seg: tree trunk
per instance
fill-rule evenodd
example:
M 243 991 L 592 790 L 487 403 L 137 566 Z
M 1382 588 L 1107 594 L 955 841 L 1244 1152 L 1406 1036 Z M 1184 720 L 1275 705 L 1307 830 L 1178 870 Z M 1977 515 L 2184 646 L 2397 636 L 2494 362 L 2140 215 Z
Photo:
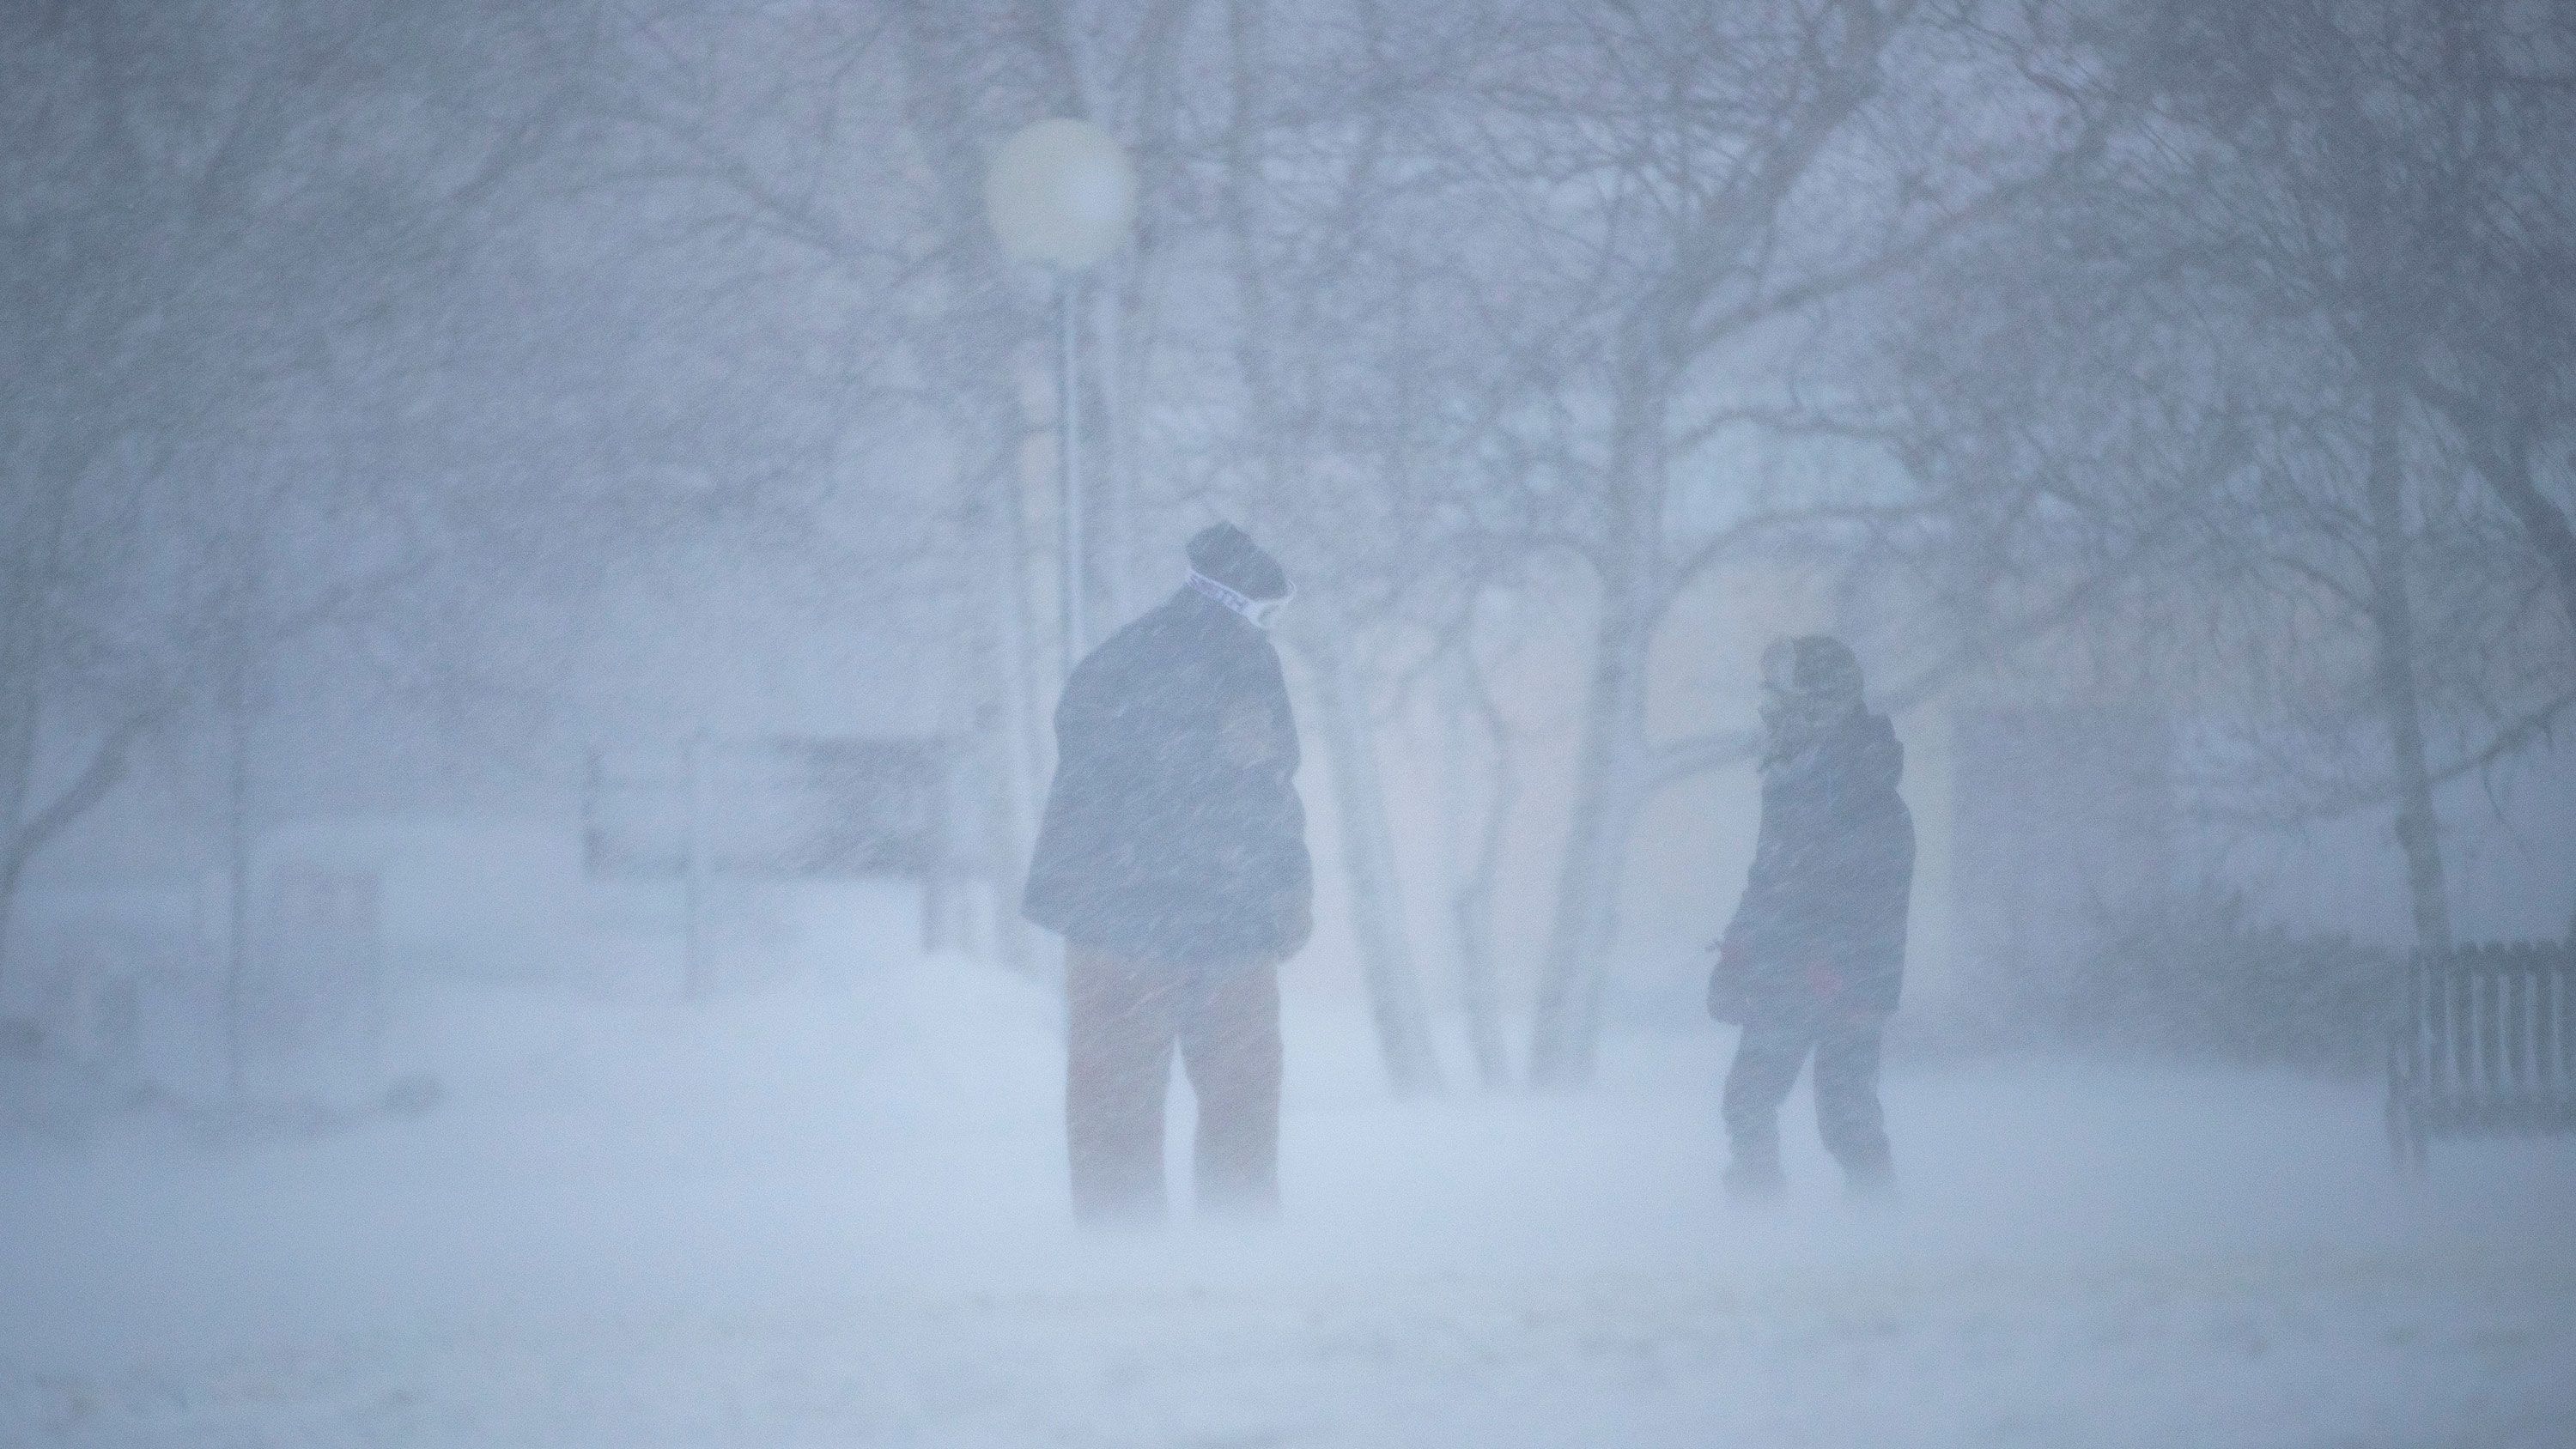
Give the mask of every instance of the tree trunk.
M 251 946 L 249 923 L 252 861 L 251 708 L 248 653 L 250 628 L 247 613 L 248 588 L 238 585 L 226 605 L 227 658 L 222 662 L 221 701 L 227 732 L 226 782 L 224 828 L 227 911 L 223 1006 L 228 1094 L 237 1102 L 245 1096 L 248 1023 L 245 1017 Z M 693 902 L 691 917 L 693 933 L 697 914 Z M 697 823 L 692 815 L 692 850 Z
M 23 660 L 10 639 L 0 637 L 0 982 L 5 982 L 9 961 L 9 930 L 22 871 L 17 868 L 24 856 L 20 834 L 27 826 L 27 810 L 32 784 L 38 705 L 31 662 Z M 0 635 L 23 632 L 25 615 L 14 613 L 0 617 Z
M 1018 908 L 1053 757 L 1045 706 L 1047 670 L 1037 644 L 1024 486 L 1017 443 L 1025 425 L 1017 398 L 994 393 L 980 410 L 998 466 L 983 474 L 990 494 L 968 548 L 981 561 L 989 579 L 975 588 L 980 635 L 976 661 L 977 732 L 984 740 L 988 777 L 987 877 L 993 885 L 995 946 L 1005 966 L 1027 975 L 1037 970 L 1038 952 Z
M 1332 770 L 1360 960 L 1391 1082 L 1398 1094 L 1438 1092 L 1442 1077 L 1410 951 L 1400 882 L 1374 747 L 1368 692 L 1345 623 L 1322 621 L 1303 632 Z M 1220 153 L 1228 179 L 1219 196 L 1232 284 L 1239 305 L 1234 352 L 1243 384 L 1248 470 L 1264 498 L 1290 497 L 1301 484 L 1295 467 L 1320 452 L 1306 425 L 1281 400 L 1312 383 L 1281 360 L 1280 319 L 1272 301 L 1271 271 L 1257 245 L 1254 212 L 1265 165 L 1259 142 L 1266 119 L 1262 86 L 1272 78 L 1263 7 L 1238 1 L 1226 8 L 1231 106 Z
M 1509 1085 L 1511 1066 L 1502 1028 L 1499 968 L 1492 931 L 1495 885 L 1505 828 L 1517 793 L 1514 763 L 1501 723 L 1476 673 L 1476 664 L 1463 647 L 1454 666 L 1451 696 L 1444 707 L 1443 812 L 1444 871 L 1456 948 L 1459 999 L 1479 1080 L 1489 1090 Z M 1468 721 L 1482 717 L 1490 737 L 1490 788 L 1479 812 Z
M 1489 872 L 1461 885 L 1450 902 L 1459 944 L 1460 1002 L 1479 1081 L 1488 1090 L 1508 1087 L 1513 1076 L 1502 1025 L 1499 973 L 1492 933 L 1492 878 Z
M 1399 1095 L 1435 1094 L 1442 1089 L 1442 1073 L 1429 1030 L 1427 1010 L 1409 950 L 1401 886 L 1374 748 L 1364 683 L 1337 629 L 1326 627 L 1313 632 L 1319 646 L 1312 651 L 1318 708 L 1328 751 L 1342 838 L 1342 853 L 1365 982 L 1390 1083 Z
M 0 981 L 5 981 L 9 928 L 26 851 L 20 832 L 29 829 L 39 720 L 44 588 L 53 540 L 59 535 L 65 510 L 59 490 L 36 490 L 34 495 L 0 502 L 0 587 Z
M 1592 1076 L 1608 952 L 1615 941 L 1617 896 L 1647 760 L 1644 711 L 1649 650 L 1658 614 L 1654 593 L 1661 577 L 1662 517 L 1667 499 L 1665 461 L 1669 319 L 1649 311 L 1622 344 L 1627 356 L 1619 370 L 1604 499 L 1608 514 L 1598 566 L 1602 595 L 1577 768 L 1574 802 L 1546 955 L 1542 958 L 1529 1070 L 1533 1083 L 1555 1087 L 1579 1086 Z
M 993 948 L 1002 965 L 1018 974 L 1032 974 L 1036 962 L 1027 924 L 1018 911 L 1035 826 L 1034 789 L 1012 719 L 1016 712 L 1011 695 L 1017 692 L 1007 669 L 985 668 L 970 735 L 980 767 L 975 772 L 982 782 L 981 873 L 993 891 Z M 979 651 L 979 664 L 988 664 L 996 650 Z
M 0 983 L 5 983 L 11 965 L 9 947 L 10 934 L 14 921 L 17 891 L 17 883 L 13 880 L 0 881 Z
M 1541 970 L 1530 1058 L 1531 1081 L 1542 1086 L 1573 1086 L 1588 1081 L 1593 1070 L 1607 953 L 1615 937 L 1617 894 L 1634 803 L 1631 799 L 1642 758 L 1645 645 L 1633 612 L 1613 600 L 1600 631 L 1578 758 L 1573 814 L 1561 864 L 1554 919 Z
M 2401 399 L 2396 387 L 2382 384 L 2372 390 L 2367 488 L 2373 540 L 2372 613 L 2376 647 L 2378 703 L 2390 734 L 2398 802 L 2396 835 L 2406 862 L 2412 918 L 2419 947 L 2443 951 L 2452 944 L 2445 875 L 2424 736 L 2416 661 L 2417 640 L 2407 573 L 2408 551 L 2403 472 Z
M 980 495 L 966 555 L 985 580 L 967 606 L 983 610 L 986 635 L 975 662 L 985 673 L 976 683 L 976 731 L 986 741 L 988 872 L 994 887 L 996 944 L 1006 963 L 1033 967 L 1035 946 L 1017 912 L 1040 802 L 1053 768 L 1047 704 L 1059 679 L 1041 643 L 1039 556 L 1030 533 L 1031 484 L 1022 467 L 1022 443 L 1036 425 L 1018 384 L 1022 328 L 1002 288 L 987 230 L 980 184 L 985 159 L 981 142 L 965 128 L 971 79 L 957 61 L 961 51 L 980 43 L 945 6 L 906 3 L 892 8 L 906 121 L 937 179 L 938 231 L 951 241 L 939 271 L 949 310 L 925 327 L 948 345 L 927 348 L 922 357 L 935 389 L 955 400 L 949 416 L 963 472 Z

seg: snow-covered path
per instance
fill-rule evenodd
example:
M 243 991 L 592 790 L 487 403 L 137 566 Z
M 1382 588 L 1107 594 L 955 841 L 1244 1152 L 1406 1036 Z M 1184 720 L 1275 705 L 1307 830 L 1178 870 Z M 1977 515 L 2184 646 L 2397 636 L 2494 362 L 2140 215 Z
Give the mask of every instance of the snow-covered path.
M 1062 1224 L 1052 1039 L 1043 1002 L 974 968 L 934 962 L 841 990 L 783 993 L 694 1013 L 494 996 L 459 998 L 430 1040 L 458 1095 L 434 1117 L 317 1142 L 215 1152 L 135 1133 L 75 1151 L 10 1147 L 0 1184 L 0 1445 L 833 1445 L 2576 1444 L 2576 1155 L 2565 1142 L 2451 1149 L 2425 1192 L 2389 1182 L 2369 1091 L 2284 1077 L 2029 1065 L 1895 1073 L 1889 1095 L 1908 1195 L 1897 1212 L 1854 1215 L 1793 1117 L 1793 1198 L 1754 1219 L 1718 1208 L 1712 1093 L 1725 1042 L 1716 1032 L 1617 1043 L 1609 1081 L 1579 1097 L 1386 1105 L 1353 1022 L 1292 1020 L 1287 1219 L 1274 1231 L 1083 1240 Z

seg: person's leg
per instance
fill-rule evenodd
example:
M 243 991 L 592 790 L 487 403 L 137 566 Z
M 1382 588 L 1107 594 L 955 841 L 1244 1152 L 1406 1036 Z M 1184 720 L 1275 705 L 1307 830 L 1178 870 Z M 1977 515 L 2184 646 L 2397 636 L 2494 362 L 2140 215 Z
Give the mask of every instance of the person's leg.
M 1189 999 L 1181 1021 L 1182 1057 L 1198 1105 L 1194 1176 L 1200 1213 L 1264 1216 L 1276 1210 L 1278 1130 L 1283 1069 L 1279 991 L 1275 963 L 1209 969 Z
M 1730 1141 L 1731 1161 L 1724 1178 L 1731 1193 L 1757 1195 L 1777 1190 L 1782 1181 L 1777 1120 L 1779 1108 L 1793 1086 L 1813 1038 L 1805 1023 L 1756 1011 L 1744 1025 L 1724 1089 L 1724 1117 Z
M 1173 973 L 1167 969 L 1075 948 L 1067 950 L 1067 1036 L 1066 1123 L 1073 1207 L 1078 1220 L 1090 1224 L 1157 1220 L 1165 1213 L 1163 1146 L 1164 1107 L 1174 1034 Z
M 1820 1036 L 1816 1050 L 1814 1084 L 1820 1138 L 1845 1172 L 1847 1186 L 1857 1194 L 1884 1191 L 1892 1183 L 1892 1160 L 1878 1089 L 1882 1039 L 1880 1022 L 1873 1018 L 1830 1025 Z

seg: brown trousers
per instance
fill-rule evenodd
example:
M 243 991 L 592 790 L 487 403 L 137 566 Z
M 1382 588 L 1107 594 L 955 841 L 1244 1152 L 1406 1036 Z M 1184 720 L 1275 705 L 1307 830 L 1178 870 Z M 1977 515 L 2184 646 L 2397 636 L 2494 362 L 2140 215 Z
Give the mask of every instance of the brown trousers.
M 1202 1213 L 1262 1215 L 1276 1209 L 1278 1124 L 1283 1071 L 1276 964 L 1197 968 L 1128 960 L 1075 946 L 1067 952 L 1068 1046 L 1066 1117 L 1073 1206 L 1078 1219 L 1088 1224 L 1157 1220 L 1165 1214 L 1164 1113 L 1172 1055 L 1177 1044 L 1198 1108 L 1195 1154 L 1196 1201 Z

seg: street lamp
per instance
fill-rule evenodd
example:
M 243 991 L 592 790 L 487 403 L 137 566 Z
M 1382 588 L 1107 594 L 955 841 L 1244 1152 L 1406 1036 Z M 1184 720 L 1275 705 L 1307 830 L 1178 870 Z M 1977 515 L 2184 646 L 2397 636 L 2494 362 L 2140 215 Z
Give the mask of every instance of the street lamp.
M 1057 118 L 1032 123 L 1008 139 L 995 156 L 986 176 L 985 199 L 990 222 L 1005 253 L 1016 260 L 1045 265 L 1054 276 L 1059 317 L 1057 373 L 1061 507 L 1061 630 L 1067 675 L 1081 657 L 1083 636 L 1081 502 L 1078 455 L 1076 291 L 1079 273 L 1107 258 L 1125 241 L 1133 225 L 1137 194 L 1136 174 L 1122 146 L 1104 130 L 1085 121 Z

